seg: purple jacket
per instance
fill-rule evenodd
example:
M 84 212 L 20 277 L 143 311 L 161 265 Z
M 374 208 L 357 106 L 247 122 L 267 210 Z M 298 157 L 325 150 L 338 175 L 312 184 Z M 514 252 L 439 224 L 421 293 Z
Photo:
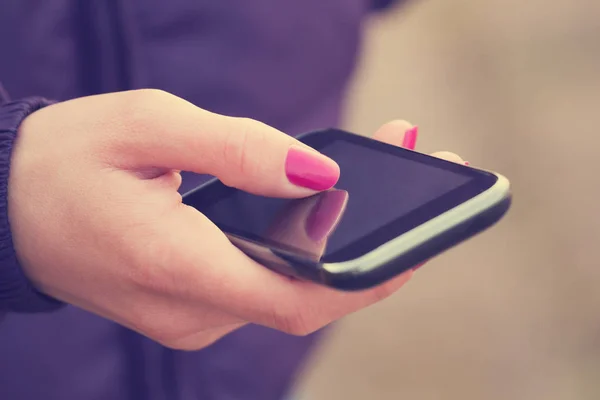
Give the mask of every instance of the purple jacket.
M 11 149 L 19 124 L 27 114 L 46 104 L 40 97 L 58 101 L 98 93 L 148 87 L 164 89 L 214 112 L 256 118 L 291 134 L 338 124 L 345 89 L 354 67 L 364 18 L 371 9 L 386 6 L 391 0 L 3 0 L 0 9 L 0 121 L 0 314 L 5 314 L 0 323 L 0 399 L 13 400 L 129 399 L 278 400 L 288 391 L 299 368 L 318 335 L 293 337 L 254 325 L 231 334 L 209 348 L 196 352 L 172 351 L 118 325 L 74 307 L 62 305 L 37 293 L 24 278 L 14 255 L 6 211 L 7 184 Z M 185 174 L 182 191 L 198 184 L 203 177 Z M 9 104 L 8 93 L 15 101 Z

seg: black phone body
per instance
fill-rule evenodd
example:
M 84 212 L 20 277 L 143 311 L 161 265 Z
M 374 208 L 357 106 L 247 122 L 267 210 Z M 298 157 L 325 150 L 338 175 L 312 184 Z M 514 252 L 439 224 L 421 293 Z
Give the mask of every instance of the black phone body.
M 182 202 L 201 211 L 219 227 L 236 246 L 257 262 L 280 273 L 311 281 L 342 290 L 359 290 L 373 287 L 416 266 L 493 225 L 508 211 L 511 201 L 509 180 L 499 174 L 461 165 L 336 129 L 329 129 L 300 135 L 298 139 L 333 159 L 340 165 L 341 176 L 334 189 L 303 199 L 282 199 L 257 196 L 226 186 L 216 178 L 185 194 Z

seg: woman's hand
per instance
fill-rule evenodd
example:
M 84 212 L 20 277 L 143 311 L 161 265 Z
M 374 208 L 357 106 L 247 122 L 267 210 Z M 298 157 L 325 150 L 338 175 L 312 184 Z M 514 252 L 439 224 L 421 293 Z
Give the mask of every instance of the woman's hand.
M 9 186 L 9 215 L 17 255 L 27 275 L 42 292 L 120 323 L 169 347 L 183 349 L 199 349 L 250 321 L 294 334 L 307 334 L 343 316 L 384 298 L 402 286 L 410 277 L 410 272 L 376 288 L 358 293 L 342 293 L 311 283 L 289 279 L 254 262 L 233 246 L 221 231 L 198 211 L 183 204 L 177 190 L 181 180 L 179 170 L 215 175 L 227 184 L 252 193 L 282 197 L 304 197 L 334 186 L 340 171 L 333 161 L 273 128 L 252 120 L 226 117 L 210 113 L 174 96 L 156 90 L 142 90 L 89 97 L 49 106 L 29 116 L 22 125 L 13 153 Z M 387 124 L 377 134 L 378 139 L 397 144 L 410 126 L 403 122 Z M 461 161 L 455 155 L 445 154 L 446 158 Z

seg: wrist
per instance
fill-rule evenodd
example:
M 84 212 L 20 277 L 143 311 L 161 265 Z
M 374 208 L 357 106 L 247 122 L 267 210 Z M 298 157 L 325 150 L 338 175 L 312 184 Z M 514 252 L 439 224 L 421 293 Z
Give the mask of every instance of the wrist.
M 19 262 L 14 248 L 8 213 L 8 198 L 10 165 L 13 148 L 22 121 L 30 114 L 53 103 L 43 98 L 28 98 L 21 100 L 6 103 L 0 107 L 0 310 L 20 312 L 37 312 L 50 311 L 61 307 L 62 303 L 47 296 L 36 290 L 24 273 Z

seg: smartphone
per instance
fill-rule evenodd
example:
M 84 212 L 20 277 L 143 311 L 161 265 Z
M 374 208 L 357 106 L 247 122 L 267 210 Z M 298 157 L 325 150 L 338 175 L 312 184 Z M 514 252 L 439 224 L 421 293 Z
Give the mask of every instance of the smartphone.
M 183 202 L 199 210 L 217 225 L 240 250 L 264 266 L 280 273 L 342 290 L 362 290 L 378 285 L 416 266 L 484 230 L 500 220 L 510 207 L 511 197 L 509 181 L 499 174 L 450 162 L 337 129 L 330 129 L 302 134 L 298 139 L 336 161 L 342 173 L 335 188 L 303 199 L 285 199 L 257 196 L 226 186 L 216 178 L 183 195 Z

